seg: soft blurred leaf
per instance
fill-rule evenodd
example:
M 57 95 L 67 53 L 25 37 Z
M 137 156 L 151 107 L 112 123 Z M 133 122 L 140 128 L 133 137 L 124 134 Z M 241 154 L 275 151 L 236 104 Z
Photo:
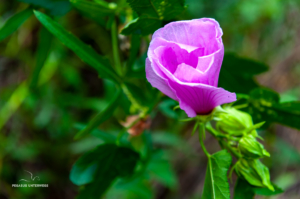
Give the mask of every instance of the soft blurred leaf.
M 69 48 L 75 53 L 85 62 L 96 69 L 101 77 L 108 78 L 109 78 L 115 81 L 120 81 L 120 78 L 110 66 L 108 60 L 102 57 L 98 54 L 89 46 L 83 43 L 83 42 L 73 35 L 65 30 L 63 27 L 46 15 L 38 11 L 34 11 L 35 14 L 38 20 L 54 35 L 64 44 Z
M 178 102 L 174 101 L 176 100 L 169 99 L 167 99 L 163 101 L 158 105 L 160 106 L 158 106 L 161 112 L 166 116 L 170 118 L 176 119 L 178 118 L 178 114 L 172 109 L 179 104 L 178 103 Z
M 119 90 L 118 89 L 115 95 L 105 109 L 96 115 L 83 130 L 79 132 L 75 135 L 74 139 L 77 139 L 83 136 L 88 134 L 94 129 L 102 123 L 108 119 L 112 116 L 113 112 L 117 107 L 118 101 L 120 97 L 121 91 Z
M 227 172 L 230 166 L 232 160 L 231 156 L 226 150 L 222 150 L 210 156 L 209 158 L 204 185 L 202 198 L 205 199 L 230 199 L 230 194 L 229 185 L 227 177 Z
M 1 41 L 10 35 L 18 29 L 32 14 L 32 10 L 28 8 L 16 14 L 7 20 L 5 24 L 1 27 L 0 32 L 0 41 Z
M 253 191 L 252 187 L 247 181 L 240 178 L 238 178 L 238 179 L 235 186 L 234 193 L 234 199 L 253 199 L 255 195 L 254 191 Z
M 105 144 L 101 145 L 92 151 L 87 153 L 80 158 L 74 165 L 71 171 L 70 177 L 71 181 L 75 184 L 80 185 L 86 184 L 80 193 L 78 198 L 83 198 L 87 199 L 100 198 L 104 193 L 110 186 L 117 177 L 126 177 L 132 174 L 139 159 L 139 154 L 129 148 L 125 147 L 120 147 L 116 145 L 112 144 Z
M 153 153 L 149 163 L 147 167 L 147 170 L 149 170 L 156 180 L 157 180 L 168 187 L 174 189 L 177 185 L 177 178 L 173 169 L 169 161 L 164 158 L 164 153 L 161 151 L 157 151 Z
M 52 38 L 53 37 L 51 33 L 44 27 L 42 27 L 40 31 L 39 45 L 38 46 L 36 58 L 36 64 L 33 72 L 32 75 L 31 81 L 29 86 L 31 87 L 29 88 L 34 88 L 37 86 L 39 78 L 39 75 L 49 54 L 50 48 L 51 48 Z
M 118 179 L 110 189 L 106 195 L 106 198 L 112 198 L 133 199 L 150 199 L 154 198 L 154 191 L 150 184 L 147 180 L 145 180 L 144 176 L 141 176 L 136 178 L 130 179 Z
M 246 58 L 239 57 L 235 54 L 231 53 L 225 53 L 219 78 L 219 86 L 223 88 L 232 92 L 243 93 L 248 93 L 253 89 L 259 86 L 258 85 L 254 80 L 253 77 L 254 76 L 267 71 L 269 67 L 262 63 Z
M 70 2 L 67 0 L 18 0 L 18 1 L 30 4 L 36 6 L 44 8 L 48 10 L 49 10 L 51 15 L 60 15 L 58 16 L 64 15 L 68 12 L 70 11 L 71 7 Z
M 129 34 L 139 34 L 146 35 L 152 33 L 156 30 L 162 26 L 162 20 L 168 21 L 172 19 L 183 12 L 185 8 L 184 7 L 184 0 L 167 0 L 163 1 L 157 0 L 127 0 L 133 10 L 137 13 L 139 17 L 132 21 L 123 29 L 122 34 L 128 35 Z
M 91 131 L 91 135 L 92 135 L 98 138 L 107 143 L 115 143 L 116 141 L 116 136 L 115 136 L 110 133 L 108 133 L 98 129 L 95 129 Z M 77 130 L 78 129 L 81 131 L 85 129 L 86 127 L 85 125 L 77 124 L 74 126 Z
M 7 101 L 5 105 L 0 108 L 0 129 L 1 129 L 12 115 L 19 107 L 22 104 L 24 100 L 28 95 L 28 86 L 26 82 L 22 82 L 12 94 L 8 101 Z
M 278 167 L 287 166 L 299 166 L 300 164 L 300 154 L 298 150 L 292 145 L 289 143 L 288 143 L 280 138 L 277 138 L 275 144 L 274 143 L 275 150 L 272 154 L 272 161 L 275 163 L 272 163 Z

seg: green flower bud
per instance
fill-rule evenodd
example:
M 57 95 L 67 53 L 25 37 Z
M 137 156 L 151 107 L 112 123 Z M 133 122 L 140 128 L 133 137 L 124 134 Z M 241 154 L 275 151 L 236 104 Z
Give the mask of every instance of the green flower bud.
M 257 141 L 255 137 L 251 134 L 249 134 L 242 137 L 239 142 L 238 147 L 240 151 L 245 157 L 246 158 L 251 158 L 256 159 L 265 156 L 269 157 L 270 155 L 264 148 L 262 144 Z
M 236 109 L 231 107 L 228 107 L 224 108 L 225 112 L 220 113 L 218 116 L 219 121 L 216 123 L 217 127 L 227 133 L 232 135 L 239 136 L 243 135 L 246 131 L 248 129 L 252 127 L 253 125 L 252 118 L 249 114 Z M 257 132 L 254 129 L 255 133 Z
M 236 171 L 239 176 L 242 176 L 252 185 L 260 187 L 266 187 L 272 191 L 274 191 L 274 188 L 270 181 L 270 176 L 268 168 L 264 165 L 257 159 L 252 159 L 248 160 L 244 159 L 241 159 L 236 163 L 235 168 Z

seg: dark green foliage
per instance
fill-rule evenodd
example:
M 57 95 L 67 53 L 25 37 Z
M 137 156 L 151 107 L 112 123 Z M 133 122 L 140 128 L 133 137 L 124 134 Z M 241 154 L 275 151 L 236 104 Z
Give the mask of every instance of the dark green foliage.
M 232 92 L 248 94 L 254 88 L 258 87 L 258 85 L 254 79 L 254 76 L 267 71 L 268 67 L 264 64 L 255 61 L 250 59 L 240 57 L 233 53 L 225 53 L 219 78 L 219 87 L 221 87 Z
M 251 185 L 245 180 L 241 178 L 238 178 L 235 186 L 234 193 L 234 199 L 253 199 L 255 195 L 255 194 Z
M 85 16 L 95 21 L 99 24 L 105 27 L 107 26 L 110 28 L 109 24 L 107 24 L 108 17 L 113 18 L 116 12 L 116 5 L 114 4 L 110 4 L 104 1 L 100 3 L 92 2 L 94 1 L 80 0 L 72 0 L 70 1 L 73 6 Z
M 253 188 L 254 193 L 258 195 L 270 196 L 280 194 L 284 192 L 282 189 L 277 186 L 273 184 L 274 190 L 275 191 L 272 191 L 266 188 Z
M 122 30 L 122 34 L 128 35 L 131 34 L 137 34 L 146 35 L 152 33 L 156 30 L 161 27 L 163 19 L 165 21 L 170 20 L 183 13 L 184 9 L 184 0 L 163 0 L 165 1 L 157 0 L 127 0 L 132 9 L 137 13 L 139 17 L 132 21 Z
M 300 129 L 300 109 L 299 102 L 293 102 L 279 103 L 279 95 L 275 92 L 269 89 L 258 88 L 250 92 L 249 101 L 249 106 L 248 108 L 249 112 L 253 117 L 255 121 L 259 121 L 264 120 L 269 123 L 277 122 L 282 124 L 293 128 Z
M 50 13 L 52 15 L 57 15 L 59 16 L 64 15 L 68 12 L 70 11 L 71 7 L 70 2 L 67 0 L 18 0 L 18 1 L 30 4 L 34 6 L 35 6 L 47 9 Z
M 134 151 L 130 148 L 122 147 L 112 144 L 104 144 L 89 152 L 82 156 L 73 166 L 71 171 L 70 178 L 73 183 L 77 185 L 85 185 L 79 194 L 78 198 L 85 198 L 87 199 L 98 198 L 102 196 L 106 190 L 113 182 L 117 177 L 128 177 L 132 174 L 139 159 L 139 154 Z

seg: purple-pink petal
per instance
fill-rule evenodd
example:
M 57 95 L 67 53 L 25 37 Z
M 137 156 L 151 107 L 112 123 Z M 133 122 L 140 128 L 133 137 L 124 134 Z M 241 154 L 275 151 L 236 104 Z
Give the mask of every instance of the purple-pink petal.
M 180 107 L 186 112 L 189 117 L 194 117 L 199 114 L 206 114 L 212 111 L 215 107 L 225 103 L 229 103 L 236 100 L 236 95 L 225 90 L 217 87 L 219 74 L 224 56 L 224 49 L 221 37 L 223 33 L 218 23 L 213 19 L 202 18 L 189 21 L 185 21 L 173 22 L 158 30 L 154 34 L 148 50 L 148 57 L 146 61 L 146 76 L 151 85 L 170 97 L 175 100 L 179 101 Z

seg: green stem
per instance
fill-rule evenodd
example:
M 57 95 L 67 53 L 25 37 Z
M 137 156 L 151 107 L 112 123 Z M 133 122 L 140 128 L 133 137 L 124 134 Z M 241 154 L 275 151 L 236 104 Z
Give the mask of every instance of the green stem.
M 204 144 L 203 139 L 205 136 L 205 123 L 200 122 L 198 123 L 199 127 L 199 141 L 202 148 L 207 157 L 210 157 L 211 156 L 207 150 L 206 149 Z
M 115 67 L 116 70 L 119 75 L 122 76 L 122 68 L 120 59 L 119 54 L 118 37 L 117 27 L 116 20 L 114 19 L 112 24 L 111 31 L 112 42 L 113 54 L 114 61 Z
M 237 157 L 237 158 L 241 158 L 243 156 L 241 154 L 236 151 L 236 150 L 225 141 L 221 140 L 219 140 L 222 144 L 224 146 L 231 152 L 233 152 L 231 153 Z

